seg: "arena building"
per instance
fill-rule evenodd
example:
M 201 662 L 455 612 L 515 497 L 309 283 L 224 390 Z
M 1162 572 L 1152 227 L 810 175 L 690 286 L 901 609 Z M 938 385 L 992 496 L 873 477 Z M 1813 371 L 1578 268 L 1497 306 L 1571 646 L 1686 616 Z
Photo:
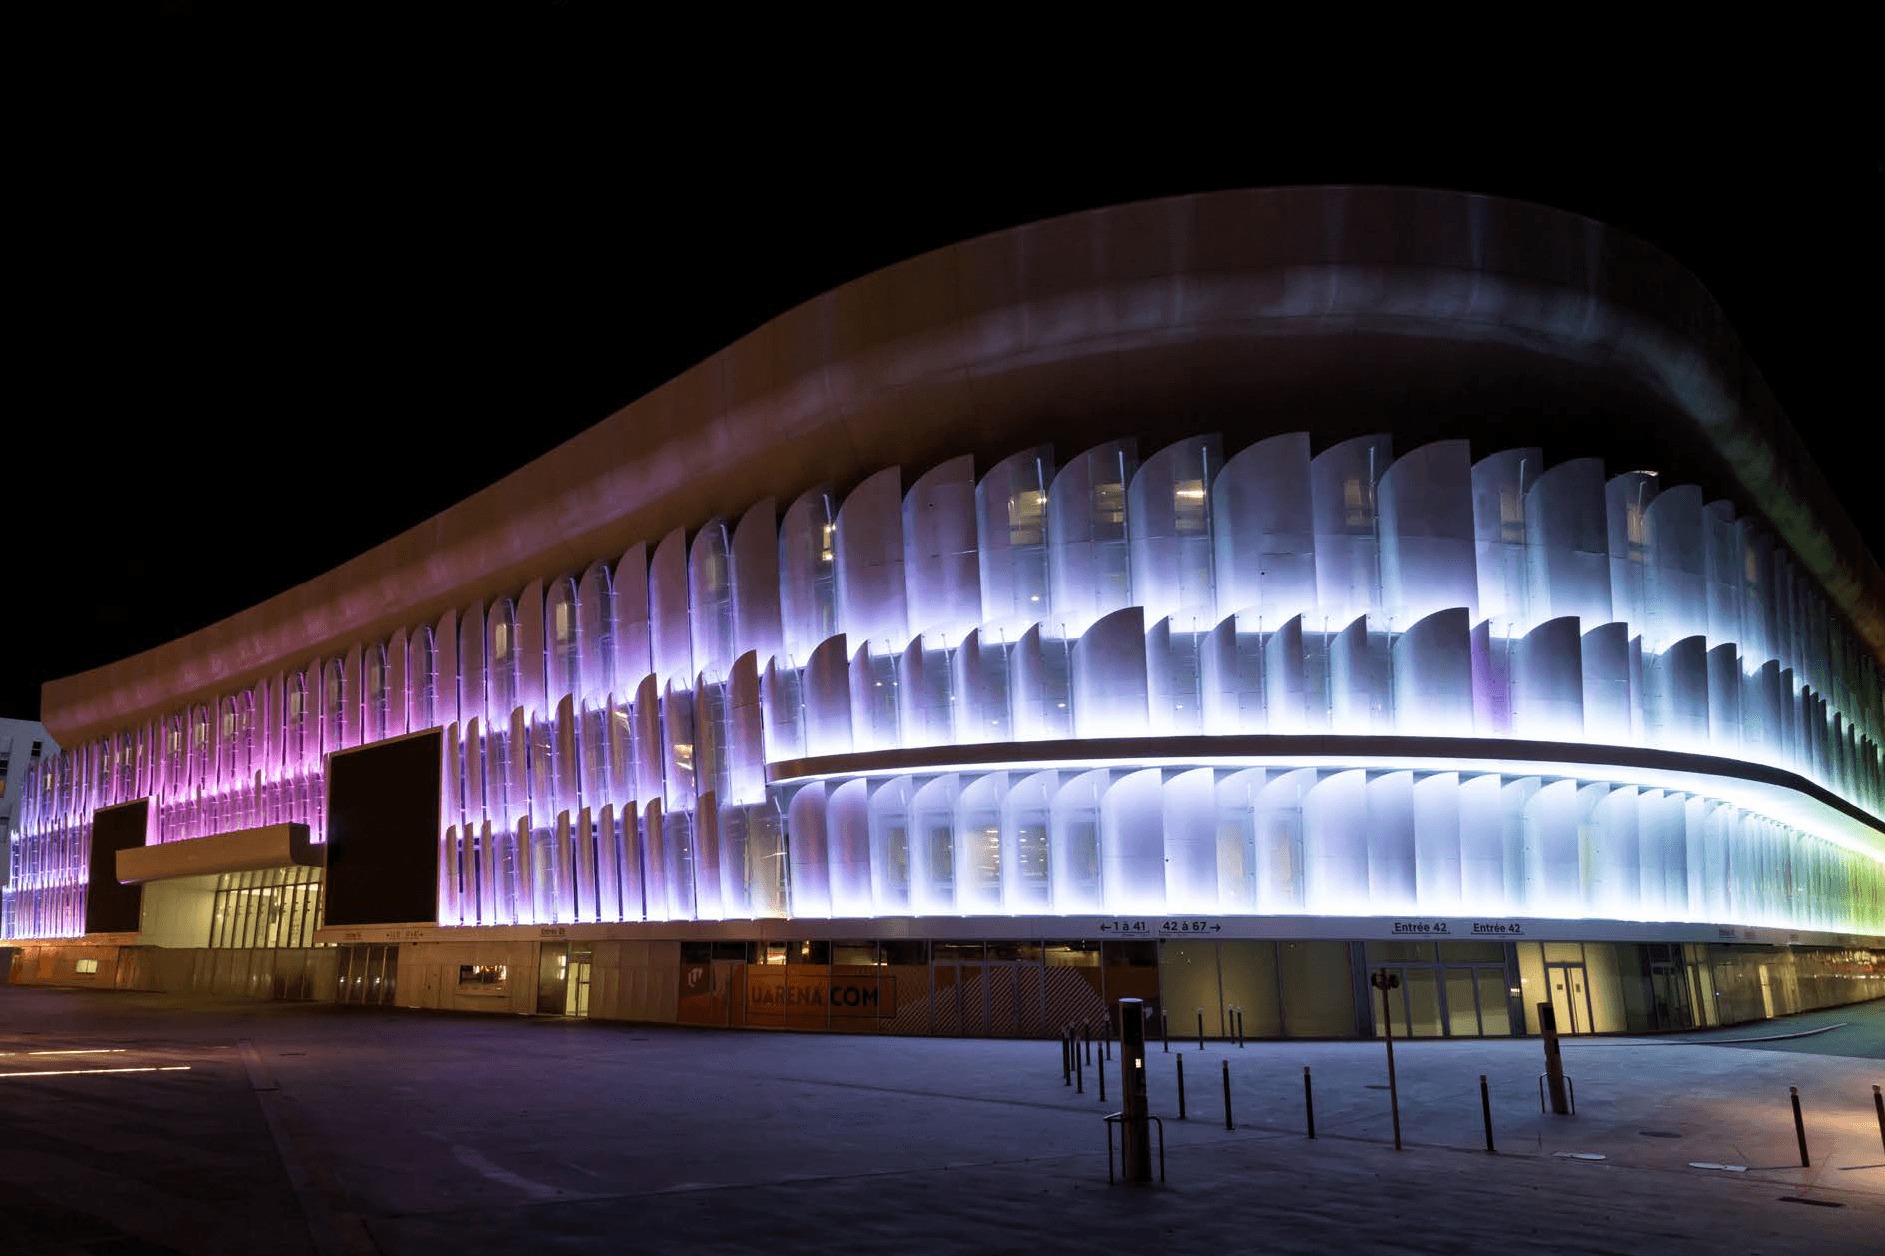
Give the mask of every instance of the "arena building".
M 28 784 L 0 917 L 17 980 L 688 1023 L 923 1034 L 1049 1035 L 1131 994 L 1167 1010 L 1174 1031 L 1337 1037 L 1379 1032 L 1368 972 L 1396 969 L 1395 1021 L 1426 1037 L 1535 1033 L 1541 1002 L 1568 1032 L 1650 1031 L 1740 1021 L 1885 995 L 1881 572 L 1705 289 L 1667 255 L 1601 224 L 1530 204 L 1420 190 L 1334 187 L 1210 193 L 1082 213 L 976 239 L 880 270 L 788 312 L 569 442 L 398 538 L 246 612 L 133 658 L 45 686 L 42 719 L 63 748 Z M 478 438 L 436 415 L 439 442 Z

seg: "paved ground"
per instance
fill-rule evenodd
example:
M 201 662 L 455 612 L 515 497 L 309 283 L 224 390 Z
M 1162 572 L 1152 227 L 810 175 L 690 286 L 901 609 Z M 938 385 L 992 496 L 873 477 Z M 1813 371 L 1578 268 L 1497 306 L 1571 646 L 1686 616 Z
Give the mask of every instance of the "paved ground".
M 1738 1046 L 1751 1049 L 1851 1056 L 1876 1060 L 1885 1057 L 1885 998 L 1862 1004 L 1799 1014 L 1766 1023 L 1711 1030 L 1679 1036 L 1674 1040 Z
M 1396 1047 L 1405 1151 L 1393 1151 L 1381 1043 L 1272 1043 L 1153 1052 L 1147 1064 L 1154 1110 L 1167 1118 L 1169 1184 L 1158 1188 L 1107 1187 L 1102 1114 L 1112 1109 L 1089 1072 L 1085 1095 L 1062 1084 L 1056 1044 L 732 1032 L 0 987 L 0 1252 L 7 1256 L 477 1252 L 1074 1253 L 1133 1249 L 1308 1252 L 1878 1253 L 1885 1231 L 1885 1158 L 1869 1089 L 1885 1078 L 1885 1004 L 1709 1036 L 1750 1037 L 1843 1021 L 1837 1055 L 1667 1039 L 1567 1041 L 1563 1057 L 1577 1088 L 1577 1117 L 1539 1115 L 1537 1041 L 1407 1042 Z M 1799 1168 L 1787 1088 L 1800 1087 L 1813 1166 Z M 1319 1138 L 1303 1137 L 1302 1066 L 1313 1068 Z M 1498 1154 L 1484 1153 L 1478 1074 L 1488 1075 Z M 1179 1059 L 1184 1059 L 1190 1120 L 1175 1121 Z M 1235 1130 L 1224 1129 L 1222 1066 L 1229 1062 Z

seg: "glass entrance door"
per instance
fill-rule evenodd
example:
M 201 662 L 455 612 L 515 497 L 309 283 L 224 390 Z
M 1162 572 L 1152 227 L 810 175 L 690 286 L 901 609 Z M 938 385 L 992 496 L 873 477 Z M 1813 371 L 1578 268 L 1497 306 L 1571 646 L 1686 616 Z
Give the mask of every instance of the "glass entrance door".
M 589 1013 L 589 1001 L 591 970 L 591 950 L 584 946 L 572 946 L 568 962 L 565 989 L 564 1015 L 572 1017 L 587 1017 Z
M 1504 1036 L 1510 1033 L 1509 1007 L 1505 995 L 1504 968 L 1481 964 L 1406 964 L 1386 966 L 1400 977 L 1400 986 L 1388 993 L 1397 1037 L 1457 1037 Z M 1382 1036 L 1380 997 L 1377 991 L 1370 996 L 1378 1036 Z
M 1667 961 L 1652 961 L 1650 965 L 1650 979 L 1654 1003 L 1655 1027 L 1659 1029 L 1684 1029 L 1693 1027 L 1695 1023 L 1691 1008 L 1688 977 L 1680 964 Z
M 569 960 L 569 945 L 564 943 L 545 943 L 540 946 L 537 1012 L 541 1014 L 559 1014 L 564 1012 L 567 995 Z
M 1586 1034 L 1592 1032 L 1593 1023 L 1585 965 L 1580 962 L 1547 962 L 1545 966 L 1548 992 L 1560 1035 Z
M 1387 965 L 1389 971 L 1399 976 L 1399 985 L 1386 993 L 1395 1037 L 1437 1037 L 1445 1034 L 1445 1020 L 1442 1008 L 1438 965 Z M 1371 998 L 1377 1037 L 1384 1034 L 1380 992 L 1374 991 Z
M 394 1001 L 397 977 L 398 945 L 351 944 L 337 947 L 336 1002 L 372 1005 L 391 1005 Z

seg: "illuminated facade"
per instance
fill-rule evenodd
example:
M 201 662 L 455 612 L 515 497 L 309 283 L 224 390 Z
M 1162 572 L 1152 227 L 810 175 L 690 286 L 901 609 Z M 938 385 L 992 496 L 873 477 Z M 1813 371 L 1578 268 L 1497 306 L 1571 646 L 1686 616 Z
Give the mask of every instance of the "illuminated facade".
M 39 759 L 57 752 L 57 747 L 44 727 L 35 721 L 0 718 L 0 939 L 9 936 L 5 914 L 6 890 L 11 883 L 12 861 L 12 843 L 25 786 L 37 773 Z
M 1557 257 L 1566 239 L 1642 249 L 1582 220 L 1474 197 L 1330 188 L 1215 195 L 1076 216 L 958 246 L 866 278 L 780 320 L 453 512 L 303 590 L 327 616 L 311 629 L 275 603 L 114 668 L 48 687 L 48 722 L 79 733 L 28 791 L 0 937 L 71 940 L 82 932 L 89 826 L 96 809 L 146 798 L 155 845 L 300 823 L 319 845 L 327 754 L 437 727 L 444 731 L 435 919 L 321 937 L 345 951 L 333 980 L 345 997 L 353 964 L 403 969 L 398 1001 L 476 1007 L 525 968 L 592 1009 L 598 949 L 613 948 L 615 1015 L 804 1024 L 809 1001 L 834 1029 L 867 974 L 875 1030 L 1040 1032 L 1090 1010 L 1081 989 L 1257 1009 L 1254 1032 L 1365 1032 L 1367 1003 L 1291 1011 L 1291 964 L 1345 981 L 1378 963 L 1413 964 L 1407 1016 L 1439 1033 L 1506 1032 L 1534 1021 L 1534 995 L 1573 991 L 1586 1028 L 1664 1028 L 1740 1017 L 1715 1006 L 1748 950 L 1760 963 L 1760 1012 L 1885 994 L 1885 764 L 1875 568 L 1821 487 L 1779 513 L 1757 451 L 1742 465 L 1722 425 L 1755 415 L 1747 396 L 1724 419 L 1709 356 L 1739 354 L 1731 340 L 1694 347 L 1610 283 Z M 1615 407 L 1571 456 L 1532 436 L 1524 414 L 1559 391 Z M 459 569 L 391 588 L 429 540 Z M 1365 221 L 1344 250 L 1311 243 L 1330 215 Z M 777 368 L 756 382 L 740 365 L 799 353 L 823 373 Z M 809 1000 L 784 996 L 799 960 L 822 955 Z M 1466 256 L 1542 253 L 1529 275 Z M 719 1002 L 690 1018 L 688 973 Z M 1060 265 L 1057 282 L 992 280 Z M 926 316 L 922 294 L 954 291 L 949 309 Z M 668 993 L 635 1003 L 633 985 L 668 980 Z M 1231 994 L 1267 969 L 1269 994 Z

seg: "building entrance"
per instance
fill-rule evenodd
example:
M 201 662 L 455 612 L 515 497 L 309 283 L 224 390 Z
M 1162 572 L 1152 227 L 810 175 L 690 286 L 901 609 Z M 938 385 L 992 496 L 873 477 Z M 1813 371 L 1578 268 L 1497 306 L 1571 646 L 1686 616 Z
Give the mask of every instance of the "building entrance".
M 349 1004 L 392 1005 L 396 991 L 399 948 L 397 944 L 351 944 L 337 947 L 336 988 L 336 1002 Z
M 1397 1036 L 1420 1037 L 1509 1036 L 1511 1028 L 1503 964 L 1379 964 L 1400 976 L 1400 985 L 1388 994 Z M 1383 1035 L 1379 994 L 1371 999 L 1377 1037 Z
M 539 1014 L 588 1017 L 592 951 L 589 944 L 545 943 L 540 945 L 537 1008 Z
M 1582 962 L 1548 962 L 1545 966 L 1547 988 L 1557 1023 L 1558 1032 L 1566 1036 L 1593 1033 L 1594 1021 L 1591 1010 L 1586 967 Z
M 1653 1002 L 1654 1028 L 1661 1030 L 1690 1028 L 1694 1026 L 1695 1020 L 1690 1001 L 1689 982 L 1681 962 L 1667 960 L 1652 960 L 1649 965 L 1650 985 Z

